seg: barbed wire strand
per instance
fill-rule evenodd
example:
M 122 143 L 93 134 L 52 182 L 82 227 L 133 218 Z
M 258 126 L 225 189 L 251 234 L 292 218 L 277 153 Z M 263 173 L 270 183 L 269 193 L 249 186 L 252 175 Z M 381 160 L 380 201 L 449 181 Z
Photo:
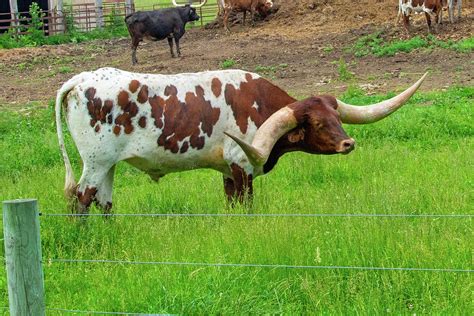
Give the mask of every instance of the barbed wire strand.
M 73 310 L 68 309 L 56 308 L 46 308 L 46 310 L 51 311 L 55 311 L 73 313 L 91 314 L 116 315 L 132 315 L 137 316 L 141 315 L 152 316 L 168 316 L 171 314 L 157 314 L 141 313 L 121 312 L 114 312 L 94 311 Z
M 49 259 L 48 263 L 102 263 L 128 265 L 170 265 L 193 266 L 220 267 L 245 267 L 268 268 L 304 269 L 339 269 L 362 270 L 396 271 L 416 271 L 439 272 L 453 272 L 472 273 L 474 270 L 468 269 L 437 268 L 415 268 L 393 267 L 374 267 L 352 266 L 319 266 L 301 265 L 269 264 L 257 264 L 235 263 L 216 263 L 182 262 L 160 262 L 113 260 L 74 259 Z
M 245 217 L 249 218 L 264 217 L 335 217 L 376 217 L 399 218 L 472 218 L 474 215 L 466 214 L 342 214 L 325 213 L 319 214 L 214 214 L 198 213 L 194 214 L 190 213 L 180 214 L 169 213 L 163 214 L 131 214 L 122 213 L 114 214 L 65 214 L 43 213 L 39 213 L 40 216 L 45 217 Z

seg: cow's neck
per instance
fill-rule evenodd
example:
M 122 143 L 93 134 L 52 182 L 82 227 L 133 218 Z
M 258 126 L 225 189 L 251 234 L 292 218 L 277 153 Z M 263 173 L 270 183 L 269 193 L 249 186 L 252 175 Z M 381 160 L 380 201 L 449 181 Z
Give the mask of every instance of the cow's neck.
M 265 174 L 271 171 L 274 167 L 278 161 L 280 157 L 289 152 L 298 151 L 302 150 L 301 146 L 298 145 L 298 143 L 291 143 L 288 139 L 289 132 L 280 138 L 275 145 L 272 150 L 267 161 L 264 165 L 263 170 Z

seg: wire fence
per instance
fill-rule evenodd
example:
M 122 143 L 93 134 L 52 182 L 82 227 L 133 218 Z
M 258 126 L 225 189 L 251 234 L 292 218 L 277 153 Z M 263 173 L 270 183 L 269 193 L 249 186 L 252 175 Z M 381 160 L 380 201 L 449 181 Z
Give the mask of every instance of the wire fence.
M 54 264 L 98 264 L 119 265 L 123 266 L 128 265 L 175 266 L 188 267 L 193 266 L 215 268 L 249 268 L 272 269 L 313 270 L 339 270 L 393 272 L 413 272 L 470 274 L 474 272 L 474 269 L 461 267 L 454 268 L 448 267 L 409 267 L 375 266 L 335 265 L 307 265 L 285 264 L 253 263 L 192 262 L 166 261 L 140 261 L 109 259 L 89 259 L 67 258 L 43 258 L 41 261 L 48 267 Z M 40 212 L 36 211 L 36 215 L 38 215 L 42 218 L 55 218 L 74 217 L 79 218 L 96 217 L 137 218 L 141 217 L 156 218 L 252 218 L 372 218 L 397 219 L 402 218 L 425 219 L 470 219 L 474 217 L 474 214 L 412 214 L 414 213 L 400 214 L 366 213 L 324 213 L 314 214 L 296 213 L 298 214 L 286 213 L 241 214 L 229 213 L 220 214 L 212 213 L 128 213 L 106 214 L 76 214 L 56 213 L 52 211 L 46 212 Z M 163 314 L 151 314 L 127 312 L 86 310 L 59 308 L 46 307 L 46 311 L 51 312 L 96 315 L 165 315 Z M 0 309 L 8 309 L 8 307 L 0 307 Z
M 237 263 L 214 263 L 192 262 L 164 262 L 142 261 L 112 260 L 79 259 L 61 259 L 48 259 L 48 263 L 99 263 L 125 265 L 166 265 L 189 266 L 214 267 L 264 268 L 277 269 L 317 269 L 352 270 L 383 271 L 414 271 L 437 272 L 453 272 L 472 273 L 474 270 L 470 269 L 435 268 L 423 268 L 401 267 L 387 267 L 343 266 L 325 266 L 303 265 L 270 264 Z
M 204 213 L 152 213 L 148 214 L 144 213 L 133 213 L 125 214 L 127 213 L 109 214 L 78 214 L 44 213 L 39 213 L 40 216 L 45 217 L 107 217 L 105 218 L 114 217 L 207 217 L 211 218 L 215 217 L 220 218 L 230 218 L 234 217 L 243 218 L 257 218 L 280 217 L 295 218 L 299 217 L 304 218 L 344 217 L 389 218 L 469 218 L 473 218 L 474 215 L 468 214 L 376 214 L 378 213 L 370 214 L 358 214 L 330 213 L 308 214 L 280 214 L 274 213 L 252 214 L 236 214 L 228 213 L 224 214 Z
M 331 270 L 383 271 L 424 272 L 451 273 L 474 273 L 473 269 L 441 268 L 394 267 L 352 266 L 326 266 L 304 265 L 272 264 L 244 263 L 218 263 L 196 262 L 175 262 L 153 261 L 140 261 L 96 259 L 75 259 L 51 258 L 47 260 L 48 265 L 55 263 L 68 264 L 105 264 L 128 265 L 180 266 L 193 266 L 219 268 L 249 268 L 282 269 Z M 207 213 L 191 214 L 146 214 L 142 213 L 134 214 L 67 214 L 41 213 L 39 214 L 44 217 L 66 217 L 70 216 L 105 217 L 156 217 L 160 218 L 167 217 L 192 217 L 225 218 L 273 218 L 277 217 L 294 218 L 298 217 L 303 218 L 316 218 L 335 217 L 339 218 L 344 217 L 351 218 L 355 217 L 359 218 L 363 217 L 370 218 L 472 218 L 474 215 L 466 214 L 273 214 L 211 214 Z M 58 311 L 66 313 L 117 315 L 151 315 L 126 312 L 106 312 L 74 310 L 54 308 L 47 308 L 48 311 Z
M 103 315 L 130 315 L 139 316 L 143 315 L 152 316 L 150 315 L 157 316 L 167 316 L 171 314 L 155 314 L 143 313 L 123 312 L 114 312 L 94 311 L 74 310 L 69 309 L 55 308 L 46 308 L 47 311 L 53 311 L 69 313 L 82 314 L 87 314 L 92 315 L 90 314 Z

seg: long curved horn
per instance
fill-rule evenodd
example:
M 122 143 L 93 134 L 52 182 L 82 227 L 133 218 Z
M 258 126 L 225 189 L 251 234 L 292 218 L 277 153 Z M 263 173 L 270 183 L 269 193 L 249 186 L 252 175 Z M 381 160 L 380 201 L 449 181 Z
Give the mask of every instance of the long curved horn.
M 386 117 L 397 110 L 407 101 L 408 101 L 421 85 L 428 73 L 425 73 L 416 83 L 400 94 L 388 100 L 375 104 L 364 106 L 354 106 L 343 102 L 337 99 L 338 106 L 337 111 L 339 112 L 342 122 L 350 124 L 362 124 L 373 123 Z
M 186 5 L 184 4 L 179 4 L 175 1 L 177 0 L 172 0 L 172 4 L 176 7 L 183 7 Z
M 198 5 L 192 5 L 191 2 L 193 1 L 190 1 L 190 3 L 191 7 L 195 8 L 199 8 L 203 6 L 207 3 L 207 0 L 204 0 L 204 2 Z M 172 0 L 173 5 L 176 7 L 183 7 L 186 5 L 184 4 L 179 4 L 175 1 L 177 0 Z
M 273 114 L 262 124 L 255 134 L 252 144 L 249 144 L 235 136 L 229 133 L 225 132 L 225 134 L 234 140 L 242 149 L 246 154 L 252 165 L 255 167 L 263 166 L 267 161 L 270 154 L 276 142 L 285 134 L 297 126 L 297 120 L 292 109 L 286 106 Z
M 203 0 L 205 1 L 197 5 L 191 5 L 192 7 L 197 8 L 203 7 L 207 2 L 207 0 Z

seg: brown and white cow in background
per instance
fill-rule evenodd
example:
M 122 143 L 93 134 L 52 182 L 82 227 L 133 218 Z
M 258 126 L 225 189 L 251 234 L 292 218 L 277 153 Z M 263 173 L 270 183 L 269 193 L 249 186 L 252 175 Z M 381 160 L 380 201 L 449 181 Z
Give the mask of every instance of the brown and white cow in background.
M 439 23 L 440 16 L 442 12 L 442 0 L 399 0 L 399 15 L 401 14 L 403 17 L 404 25 L 408 33 L 409 32 L 410 24 L 410 17 L 413 13 L 418 14 L 424 13 L 426 18 L 427 23 L 429 32 L 432 32 L 432 17 L 435 21 L 435 25 Z
M 389 100 L 369 106 L 354 106 L 346 104 L 330 95 L 315 96 L 298 101 L 270 82 L 256 74 L 238 70 L 213 71 L 172 75 L 158 75 L 133 73 L 111 68 L 103 68 L 92 72 L 84 72 L 67 81 L 58 91 L 55 110 L 58 137 L 66 168 L 65 194 L 78 202 L 78 211 L 84 213 L 94 201 L 107 212 L 112 208 L 112 188 L 115 165 L 120 161 L 125 161 L 149 174 L 156 181 L 168 173 L 203 168 L 210 168 L 223 173 L 225 191 L 229 200 L 236 198 L 242 202 L 246 194 L 252 196 L 252 179 L 270 171 L 284 153 L 295 151 L 302 151 L 315 154 L 346 154 L 353 150 L 355 142 L 343 131 L 342 122 L 350 124 L 364 124 L 378 121 L 400 108 L 418 89 L 426 75 L 404 92 Z M 63 105 L 67 124 L 83 162 L 83 169 L 81 178 L 76 185 L 64 141 L 61 120 L 61 109 Z
M 229 14 L 233 11 L 243 12 L 243 20 L 242 24 L 245 25 L 246 15 L 247 11 L 249 11 L 251 15 L 251 21 L 252 27 L 254 24 L 254 17 L 255 11 L 262 15 L 266 15 L 273 6 L 273 0 L 218 0 L 220 4 L 224 9 L 224 14 L 223 21 L 225 29 L 230 33 L 230 29 L 228 25 Z

